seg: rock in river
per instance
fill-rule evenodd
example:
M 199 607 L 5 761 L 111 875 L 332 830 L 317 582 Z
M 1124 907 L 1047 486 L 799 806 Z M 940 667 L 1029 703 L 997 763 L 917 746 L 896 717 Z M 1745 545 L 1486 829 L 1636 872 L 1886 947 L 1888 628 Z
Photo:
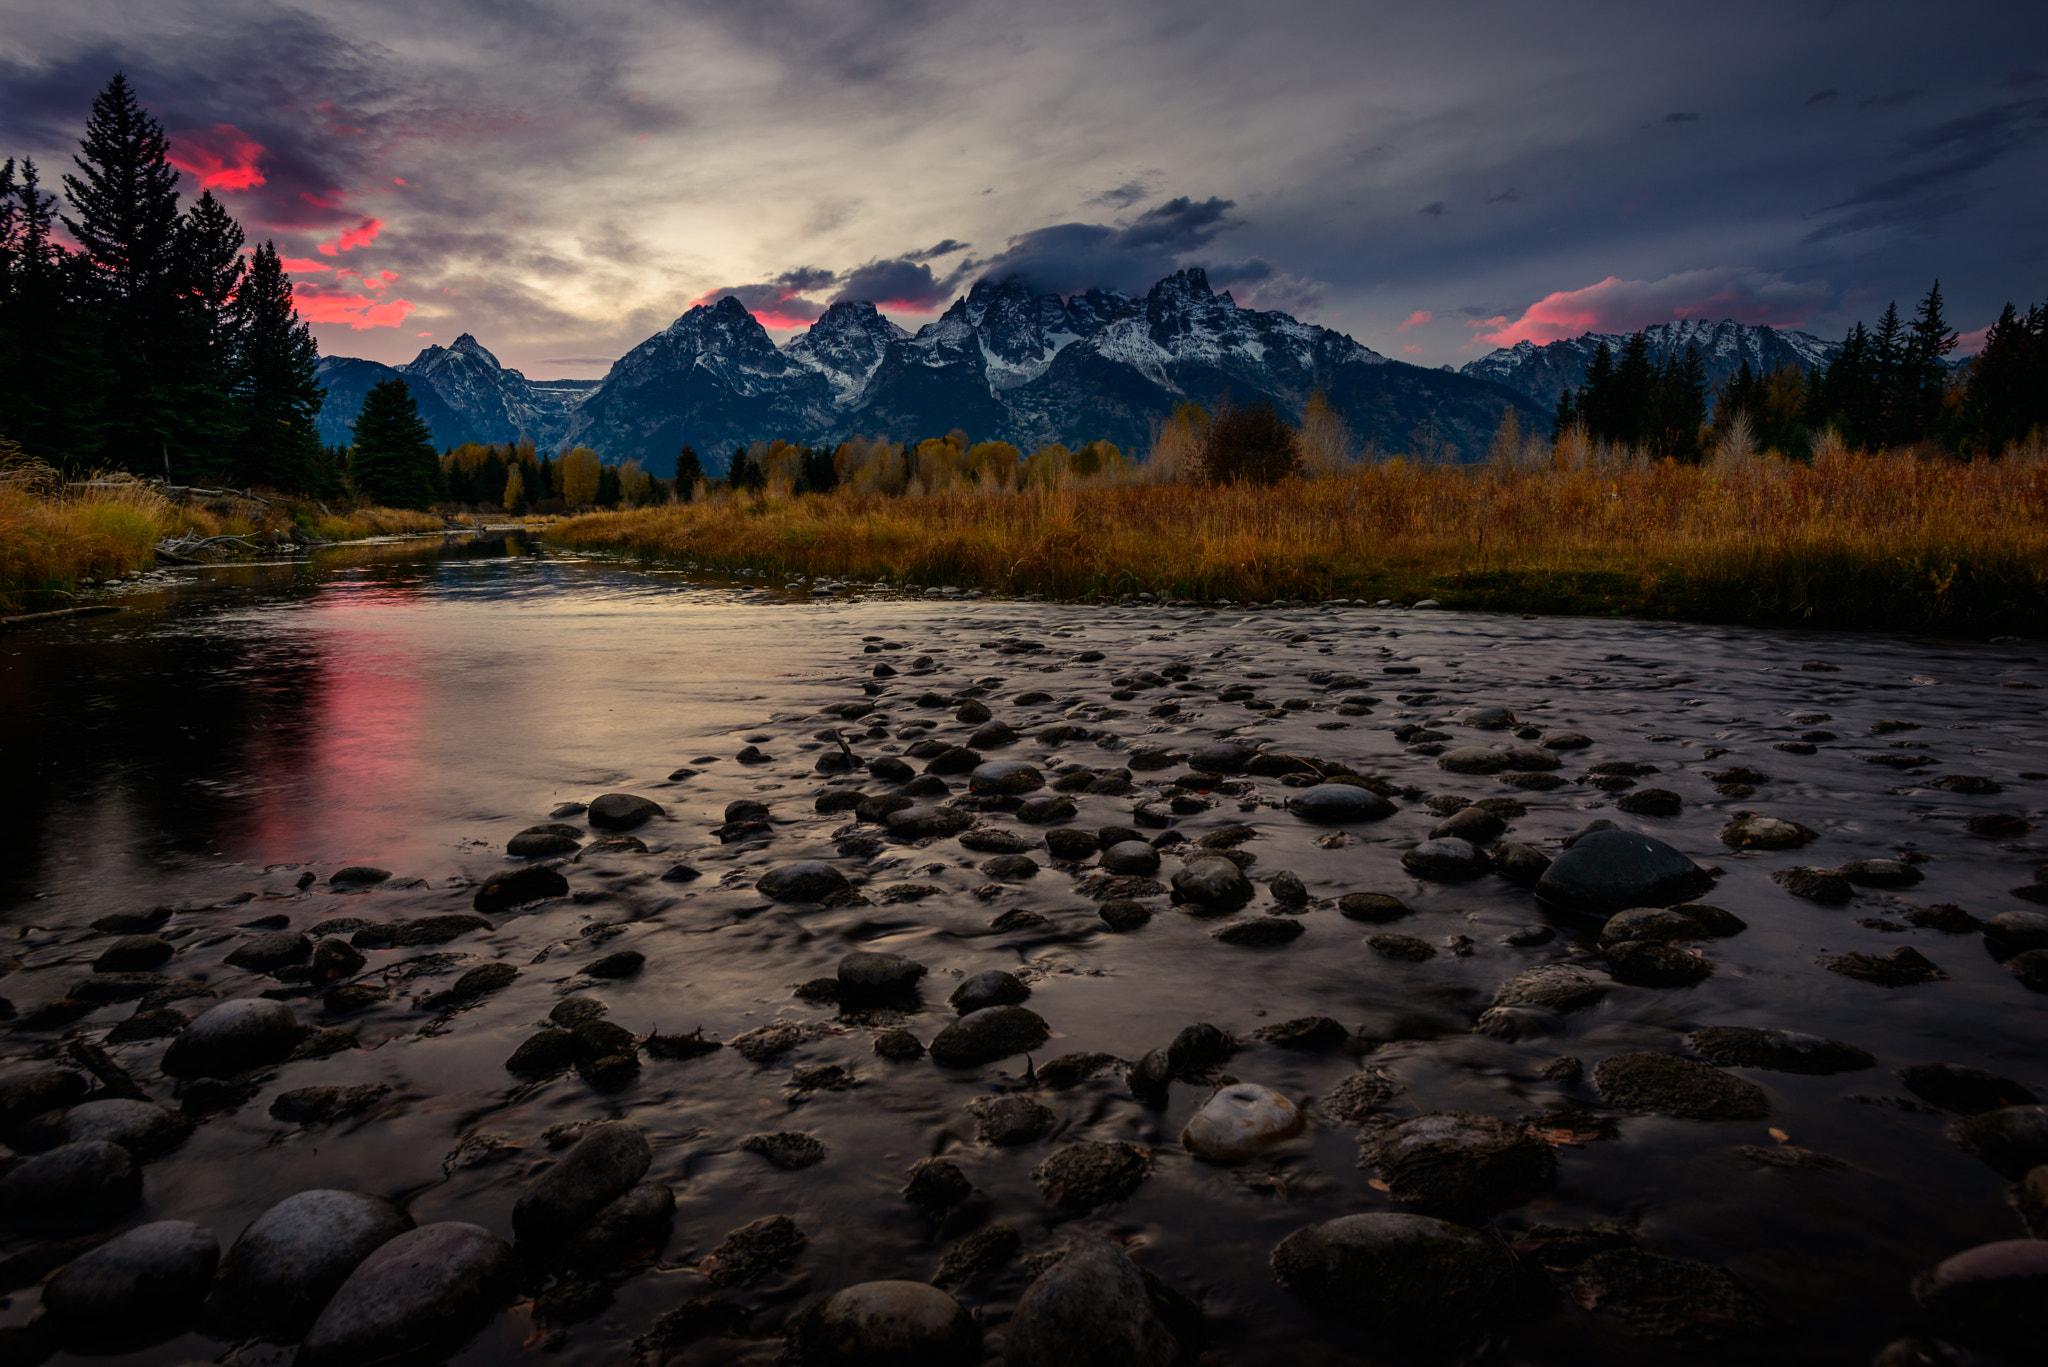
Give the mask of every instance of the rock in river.
M 1939 1108 L 1967 1115 L 1976 1114 L 2011 1106 L 2036 1104 L 2040 1099 L 2024 1085 L 1974 1066 L 1939 1063 L 1910 1065 L 1896 1071 L 1900 1079 L 1915 1096 Z
M 1231 1162 L 1247 1158 L 1300 1133 L 1306 1124 L 1302 1110 L 1280 1093 L 1258 1084 L 1239 1083 L 1219 1089 L 1183 1129 L 1180 1139 L 1184 1147 L 1197 1157 L 1214 1162 Z
M 470 1336 L 509 1299 L 517 1276 L 517 1257 L 506 1243 L 478 1225 L 445 1221 L 421 1227 L 388 1241 L 355 1269 L 311 1326 L 294 1360 L 295 1367 L 354 1367 L 438 1348 L 452 1348 Z
M 1402 866 L 1416 877 L 1433 881 L 1462 881 L 1477 877 L 1487 870 L 1488 862 L 1483 852 L 1468 841 L 1458 838 L 1429 839 L 1405 851 L 1401 857 Z
M 1606 916 L 1635 907 L 1663 907 L 1685 902 L 1712 887 L 1713 879 L 1706 871 L 1664 842 L 1637 832 L 1610 830 L 1582 835 L 1549 866 L 1535 887 L 1538 899 L 1558 909 Z
M 1376 1168 L 1396 1200 L 1423 1212 L 1449 1218 L 1483 1221 L 1491 1213 L 1525 1201 L 1548 1186 L 1556 1173 L 1554 1150 L 1522 1127 L 1487 1115 L 1464 1112 L 1433 1112 L 1367 1132 L 1360 1138 L 1361 1165 Z
M 875 1281 L 847 1287 L 810 1306 L 792 1320 L 785 1334 L 789 1359 L 803 1367 L 964 1367 L 980 1361 L 982 1334 L 973 1316 L 952 1296 L 927 1283 L 912 1281 Z
M 1237 910 L 1249 902 L 1253 894 L 1252 885 L 1236 862 L 1220 855 L 1203 855 L 1190 860 L 1172 877 L 1173 888 L 1182 900 L 1205 912 L 1220 913 Z
M 207 1308 L 207 1319 L 229 1335 L 249 1333 L 292 1333 L 309 1325 L 358 1265 L 379 1247 L 415 1227 L 411 1216 L 388 1201 L 361 1192 L 315 1189 L 297 1193 L 272 1206 L 244 1230 L 224 1259 Z
M 644 797 L 620 793 L 609 793 L 598 797 L 589 804 L 587 819 L 593 827 L 618 831 L 631 830 L 664 813 L 664 809 L 658 804 Z
M 928 971 L 924 964 L 896 954 L 856 951 L 842 958 L 836 972 L 842 1000 L 855 1003 L 895 999 L 915 992 L 918 983 Z
M 66 1141 L 73 1143 L 101 1140 L 117 1144 L 136 1156 L 148 1159 L 178 1144 L 190 1129 L 190 1122 L 151 1102 L 121 1098 L 103 1098 L 74 1106 L 63 1116 L 62 1129 Z
M 1097 1235 L 1078 1238 L 1059 1262 L 1039 1275 L 1025 1291 L 1007 1328 L 1004 1367 L 1170 1367 L 1183 1359 L 1185 1350 L 1156 1308 L 1143 1275 L 1118 1247 Z
M 1592 1005 L 1605 994 L 1605 986 L 1581 970 L 1563 964 L 1544 964 L 1532 968 L 1504 982 L 1496 992 L 1491 1004 L 1497 1007 L 1532 1006 L 1562 1014 Z
M 1951 1256 L 1915 1281 L 1913 1292 L 1922 1305 L 1966 1334 L 1987 1339 L 2036 1360 L 2048 1335 L 2048 1240 L 2015 1238 L 1981 1245 Z
M 847 890 L 851 885 L 841 872 L 823 861 L 805 860 L 778 866 L 760 877 L 756 885 L 759 892 L 775 901 L 790 903 L 819 903 L 835 893 Z
M 1100 866 L 1109 873 L 1123 875 L 1145 875 L 1153 873 L 1160 867 L 1159 852 L 1146 842 L 1132 840 L 1118 842 L 1103 851 L 1099 861 Z
M 1711 1062 L 1727 1067 L 1749 1067 L 1796 1074 L 1823 1076 L 1875 1067 L 1875 1058 L 1866 1051 L 1840 1041 L 1785 1030 L 1744 1027 L 1706 1027 L 1689 1034 L 1686 1044 Z
M 0 1177 L 0 1219 L 23 1222 L 104 1223 L 136 1204 L 141 1195 L 142 1177 L 128 1151 L 104 1140 L 65 1144 L 29 1158 Z
M 2048 1162 L 2048 1105 L 2019 1105 L 1988 1111 L 1957 1122 L 1950 1131 L 1962 1147 L 2004 1177 L 2017 1181 L 2033 1168 Z
M 1379 820 L 1393 815 L 1397 809 L 1386 798 L 1366 789 L 1346 784 L 1317 784 L 1298 791 L 1287 802 L 1288 810 L 1305 819 L 1320 823 L 1344 823 Z
M 181 1319 L 196 1306 L 213 1276 L 220 1257 L 218 1243 L 208 1230 L 187 1221 L 160 1221 L 131 1229 L 58 1269 L 44 1285 L 42 1304 L 49 1313 L 76 1325 L 97 1327 L 154 1319 Z
M 1438 758 L 1439 767 L 1448 772 L 1466 774 L 1494 774 L 1513 766 L 1512 758 L 1504 752 L 1480 746 L 1464 746 L 1453 749 Z
M 1817 838 L 1817 833 L 1797 822 L 1753 813 L 1744 813 L 1721 829 L 1720 840 L 1735 848 L 1777 850 L 1797 848 Z
M 303 1033 L 293 1012 L 281 1002 L 256 997 L 221 1002 L 204 1013 L 174 1039 L 162 1058 L 161 1069 L 170 1076 L 224 1078 L 284 1060 L 298 1044 Z
M 1043 774 L 1035 766 L 1015 761 L 997 761 L 982 764 L 971 772 L 969 782 L 972 791 L 979 794 L 1018 795 L 1036 790 L 1044 786 Z
M 1296 1230 L 1275 1248 L 1271 1263 L 1281 1284 L 1318 1307 L 1378 1331 L 1412 1342 L 1450 1343 L 1476 1335 L 1508 1312 L 1513 1278 L 1511 1259 L 1499 1241 L 1469 1228 L 1419 1214 L 1373 1213 L 1347 1216 Z
M 962 1016 L 990 1007 L 1019 1004 L 1031 996 L 1031 989 L 1013 974 L 1002 970 L 985 970 L 964 980 L 948 998 L 948 1002 Z
M 1645 1051 L 1611 1055 L 1596 1066 L 1593 1077 L 1603 1099 L 1615 1107 L 1706 1121 L 1762 1119 L 1769 1114 L 1769 1099 L 1757 1085 L 1705 1063 Z
M 1025 1007 L 1005 1004 L 974 1011 L 951 1022 L 931 1042 L 928 1049 L 935 1062 L 951 1066 L 971 1066 L 1033 1050 L 1050 1038 L 1051 1032 L 1043 1019 Z
M 513 1228 L 520 1239 L 546 1245 L 564 1238 L 637 1183 L 651 1164 L 651 1150 L 641 1130 L 627 1122 L 612 1122 L 591 1127 L 561 1161 L 542 1173 L 519 1200 L 513 1211 Z
M 494 914 L 543 900 L 567 895 L 569 891 L 567 880 L 557 869 L 543 865 L 526 865 L 499 873 L 487 880 L 474 896 L 473 905 L 477 912 Z

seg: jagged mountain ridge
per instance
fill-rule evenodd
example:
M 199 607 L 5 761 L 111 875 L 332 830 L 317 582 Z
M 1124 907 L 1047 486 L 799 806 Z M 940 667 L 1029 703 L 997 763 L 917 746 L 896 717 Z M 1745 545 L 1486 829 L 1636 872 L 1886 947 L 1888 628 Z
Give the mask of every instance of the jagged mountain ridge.
M 956 428 L 1030 449 L 1053 440 L 1075 445 L 1103 437 L 1133 452 L 1149 449 L 1155 425 L 1182 403 L 1269 402 L 1294 418 L 1318 389 L 1349 419 L 1358 438 L 1392 451 L 1425 444 L 1471 458 L 1481 453 L 1503 414 L 1515 409 L 1526 423 L 1541 415 L 1525 397 L 1492 381 L 1394 362 L 1342 334 L 1277 313 L 1243 309 L 1193 267 L 1162 280 L 1142 299 L 1102 289 L 1062 298 L 1017 281 L 980 281 L 930 324 L 908 334 L 867 303 L 836 303 L 807 331 L 780 348 L 735 297 L 697 306 L 620 359 L 601 382 L 528 382 L 466 334 L 449 348 L 430 347 L 397 372 L 468 421 L 462 440 L 504 441 L 530 435 L 543 447 L 586 444 L 610 464 L 637 458 L 650 469 L 665 470 L 682 444 L 693 445 L 710 471 L 723 471 L 734 448 L 772 437 L 823 444 L 859 434 L 914 440 Z
M 345 447 L 353 442 L 352 428 L 370 388 L 392 378 L 406 382 L 423 421 L 427 424 L 437 447 L 445 448 L 471 440 L 472 418 L 450 406 L 430 384 L 407 376 L 398 368 L 362 358 L 327 356 L 316 361 L 315 377 L 325 390 L 325 398 L 315 423 L 322 444 Z
M 1660 363 L 1692 346 L 1698 348 L 1710 385 L 1735 376 L 1745 360 L 1757 374 L 1768 374 L 1790 364 L 1804 372 L 1833 361 L 1841 346 L 1802 331 L 1736 323 L 1731 318 L 1716 322 L 1690 318 L 1644 328 L 1652 357 Z M 1588 333 L 1539 346 L 1526 341 L 1491 352 L 1464 365 L 1459 373 L 1504 384 L 1547 408 L 1554 408 L 1564 389 L 1580 387 L 1602 341 L 1617 358 L 1628 339 L 1627 335 Z

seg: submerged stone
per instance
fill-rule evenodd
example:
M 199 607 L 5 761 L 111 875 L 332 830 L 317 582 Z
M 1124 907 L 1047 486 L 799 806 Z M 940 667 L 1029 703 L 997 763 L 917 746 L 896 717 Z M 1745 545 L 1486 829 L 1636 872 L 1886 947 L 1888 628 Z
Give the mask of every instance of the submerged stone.
M 875 1281 L 849 1286 L 808 1307 L 792 1320 L 785 1334 L 789 1360 L 804 1367 L 926 1367 L 966 1367 L 981 1360 L 982 1331 L 972 1315 L 953 1297 L 929 1283 L 911 1281 Z
M 1547 868 L 1536 886 L 1537 899 L 1562 910 L 1606 916 L 1634 907 L 1664 907 L 1684 902 L 1708 890 L 1714 884 L 1711 875 L 1669 845 L 1639 832 L 1604 830 L 1582 835 Z
M 1634 1052 L 1613 1055 L 1601 1061 L 1594 1070 L 1594 1080 L 1604 1100 L 1615 1107 L 1706 1121 L 1764 1119 L 1770 1112 L 1768 1097 L 1757 1085 L 1705 1063 L 1666 1055 Z
M 1549 1185 L 1557 1168 L 1553 1149 L 1521 1127 L 1483 1114 L 1448 1111 L 1429 1113 L 1366 1132 L 1360 1140 L 1361 1165 L 1377 1169 L 1394 1198 L 1425 1213 L 1448 1218 L 1481 1221 L 1494 1212 L 1523 1202 Z
M 1512 1304 L 1513 1270 L 1510 1257 L 1498 1241 L 1473 1229 L 1424 1215 L 1396 1213 L 1350 1215 L 1299 1229 L 1281 1241 L 1271 1259 L 1279 1283 L 1319 1308 L 1403 1341 L 1446 1344 L 1477 1336 L 1506 1315 Z
M 456 1221 L 427 1225 L 395 1237 L 367 1257 L 346 1280 L 310 1327 L 294 1361 L 296 1367 L 353 1367 L 441 1347 L 457 1347 L 510 1299 L 519 1266 L 511 1247 L 482 1227 Z
M 1214 1162 L 1232 1162 L 1248 1158 L 1303 1131 L 1306 1121 L 1302 1110 L 1280 1093 L 1258 1084 L 1240 1083 L 1221 1088 L 1186 1125 L 1180 1135 L 1182 1146 L 1197 1157 Z
M 410 1215 L 384 1199 L 359 1192 L 317 1189 L 300 1192 L 273 1205 L 246 1228 L 223 1260 L 206 1311 L 208 1321 L 227 1333 L 290 1333 L 307 1327 L 360 1263 L 380 1246 L 415 1227 Z

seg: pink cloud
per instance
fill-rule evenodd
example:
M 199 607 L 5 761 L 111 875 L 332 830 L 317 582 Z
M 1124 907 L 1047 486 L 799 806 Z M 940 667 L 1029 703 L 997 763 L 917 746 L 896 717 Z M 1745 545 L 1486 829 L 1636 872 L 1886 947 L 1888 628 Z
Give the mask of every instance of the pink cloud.
M 1430 323 L 1434 321 L 1433 314 L 1425 310 L 1416 310 L 1401 324 L 1396 329 L 1397 333 L 1404 333 L 1410 329 Z
M 317 285 L 300 285 L 295 290 L 295 300 L 300 316 L 309 322 L 327 324 L 344 324 L 357 331 L 380 327 L 399 327 L 417 307 L 411 301 L 399 299 L 381 303 L 358 295 Z
M 335 241 L 318 244 L 317 249 L 322 255 L 333 256 L 360 246 L 366 246 L 374 242 L 384 224 L 381 219 L 365 217 L 355 228 L 344 230 Z
M 197 130 L 175 134 L 171 141 L 168 160 L 181 171 L 196 178 L 202 190 L 240 191 L 264 186 L 267 180 L 257 161 L 267 153 L 265 148 L 231 124 L 218 124 L 210 130 Z
M 1801 326 L 1828 301 L 1831 291 L 1824 282 L 1790 282 L 1780 275 L 1750 268 L 1718 267 L 1677 273 L 1653 281 L 1625 280 L 1613 275 L 1582 289 L 1555 292 L 1531 304 L 1517 320 L 1498 318 L 1481 323 L 1474 341 L 1505 347 L 1525 340 L 1540 344 L 1589 332 L 1628 333 L 1656 323 L 1695 318 L 1789 327 Z
M 325 263 L 315 260 L 283 257 L 281 263 L 287 273 L 296 274 L 323 273 L 334 269 Z
M 1423 353 L 1424 349 L 1418 345 L 1410 344 L 1402 348 L 1403 354 L 1409 354 L 1418 355 Z
M 1959 334 L 1956 354 L 1966 356 L 1975 355 L 1982 350 L 1987 340 L 1987 335 L 1993 325 L 1988 324 L 1983 327 Z

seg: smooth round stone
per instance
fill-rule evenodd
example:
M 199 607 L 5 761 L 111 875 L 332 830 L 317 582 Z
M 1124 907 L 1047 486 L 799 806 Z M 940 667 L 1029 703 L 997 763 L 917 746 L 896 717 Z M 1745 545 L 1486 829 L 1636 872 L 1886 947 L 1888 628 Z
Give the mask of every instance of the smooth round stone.
M 103 1141 L 120 1145 L 132 1154 L 146 1155 L 166 1147 L 179 1136 L 184 1127 L 179 1118 L 163 1107 L 144 1101 L 120 1098 L 109 1098 L 82 1103 L 65 1112 L 62 1129 L 68 1143 Z
M 1361 1139 L 1361 1159 L 1377 1168 L 1394 1198 L 1423 1212 L 1449 1218 L 1481 1221 L 1496 1211 L 1525 1201 L 1551 1184 L 1557 1166 L 1551 1146 L 1529 1135 L 1525 1128 L 1481 1113 L 1446 1111 L 1423 1114 L 1365 1134 Z
M 1504 833 L 1507 823 L 1498 815 L 1482 807 L 1471 806 L 1452 813 L 1429 831 L 1429 839 L 1458 838 L 1479 846 L 1490 843 Z
M 997 761 L 983 764 L 973 770 L 969 779 L 970 789 L 976 793 L 992 795 L 1017 795 L 1033 791 L 1044 786 L 1044 779 L 1040 770 L 1027 763 L 1012 761 Z
M 1712 876 L 1668 844 L 1639 832 L 1605 830 L 1583 835 L 1553 861 L 1536 885 L 1536 897 L 1546 904 L 1565 910 L 1605 916 L 1636 907 L 1667 907 L 1694 898 L 1712 887 Z
M 142 1176 L 129 1152 L 116 1144 L 97 1140 L 65 1144 L 27 1159 L 0 1178 L 0 1220 L 101 1224 L 135 1205 L 142 1194 Z
M 1306 820 L 1331 824 L 1378 820 L 1393 815 L 1397 809 L 1388 800 L 1369 790 L 1346 784 L 1319 784 L 1296 792 L 1286 803 L 1290 811 Z
M 1410 910 L 1403 902 L 1389 894 L 1367 892 L 1347 894 L 1339 899 L 1338 906 L 1340 913 L 1348 919 L 1374 924 L 1387 923 L 1410 914 Z
M 891 834 L 907 839 L 954 835 L 973 827 L 975 818 L 967 812 L 947 806 L 914 806 L 888 813 L 885 822 Z
M 675 1204 L 673 1190 L 664 1184 L 642 1182 L 607 1205 L 567 1242 L 562 1255 L 564 1264 L 578 1268 L 600 1267 L 618 1262 L 632 1251 L 650 1246 L 658 1249 L 665 1243 L 673 1218 Z
M 915 991 L 918 983 L 928 971 L 925 965 L 901 955 L 857 950 L 842 958 L 835 972 L 843 995 L 859 1001 L 903 996 Z
M 279 930 L 255 937 L 234 949 L 224 959 L 228 964 L 256 972 L 269 972 L 281 967 L 305 962 L 313 952 L 313 943 L 305 933 L 289 930 Z
M 2029 1354 L 2037 1354 L 2048 1331 L 2048 1239 L 2012 1239 L 1980 1245 L 1947 1258 L 1915 1282 L 1914 1294 L 1923 1306 L 1967 1332 L 1976 1332 L 2011 1345 L 2023 1345 Z
M 1951 1132 L 1962 1147 L 2009 1180 L 2019 1180 L 2032 1168 L 2048 1162 L 2048 1105 L 2018 1105 L 1985 1112 L 1955 1123 Z
M 1237 910 L 1249 902 L 1253 894 L 1252 885 L 1236 862 L 1218 855 L 1195 857 L 1177 871 L 1172 880 L 1173 887 L 1183 900 L 1206 911 L 1225 912 Z
M 1568 731 L 1549 733 L 1543 736 L 1538 743 L 1545 748 L 1553 750 L 1569 750 L 1590 747 L 1594 742 L 1591 738 L 1581 733 Z
M 1513 1275 L 1511 1259 L 1496 1239 L 1469 1228 L 1427 1216 L 1402 1213 L 1374 1213 L 1347 1216 L 1296 1230 L 1275 1248 L 1271 1261 L 1280 1284 L 1318 1307 L 1375 1330 L 1412 1342 L 1447 1343 L 1470 1337 L 1501 1318 L 1511 1306 Z
M 434 1347 L 460 1345 L 509 1300 L 518 1274 L 518 1260 L 510 1246 L 480 1226 L 455 1221 L 427 1225 L 393 1238 L 367 1257 L 347 1279 L 312 1324 L 294 1360 L 294 1367 L 358 1367 Z
M 1511 711 L 1504 708 L 1492 707 L 1479 709 L 1466 713 L 1462 719 L 1462 725 L 1476 729 L 1499 731 L 1508 729 L 1516 725 L 1516 719 Z
M 1644 941 L 1664 943 L 1708 937 L 1705 928 L 1697 921 L 1683 912 L 1665 908 L 1632 908 L 1618 913 L 1608 919 L 1598 935 L 1599 943 L 1604 947 L 1628 941 Z
M 651 1148 L 638 1127 L 623 1121 L 597 1125 L 586 1131 L 566 1155 L 538 1177 L 516 1203 L 512 1217 L 513 1230 L 521 1240 L 547 1244 L 566 1237 L 639 1182 L 651 1163 Z
M 1283 1095 L 1259 1084 L 1239 1083 L 1220 1089 L 1185 1126 L 1180 1137 L 1184 1148 L 1197 1157 L 1218 1163 L 1242 1160 L 1300 1133 L 1306 1124 L 1303 1112 Z
M 1836 870 L 1839 875 L 1856 885 L 1889 889 L 1909 887 L 1922 881 L 1924 875 L 1914 866 L 1898 860 L 1874 858 L 1849 861 Z
M 1595 1003 L 1605 994 L 1605 986 L 1581 970 L 1562 964 L 1541 964 L 1510 978 L 1498 988 L 1491 1002 L 1494 1007 L 1532 1006 L 1560 1014 L 1582 1009 Z
M 540 858 L 573 853 L 580 849 L 580 833 L 576 828 L 561 824 L 547 824 L 526 829 L 512 837 L 507 846 L 507 855 L 519 858 Z
M 1438 757 L 1439 767 L 1448 772 L 1464 774 L 1495 774 L 1513 766 L 1508 753 L 1481 746 L 1462 746 L 1451 750 Z
M 761 876 L 756 885 L 759 892 L 777 902 L 794 903 L 820 903 L 831 895 L 850 889 L 850 883 L 839 870 L 822 861 L 804 860 L 778 866 Z
M 121 937 L 112 942 L 94 960 L 94 971 L 104 973 L 150 971 L 174 956 L 175 947 L 168 941 L 155 934 L 138 934 Z
M 2048 914 L 2025 911 L 2005 911 L 1991 917 L 1983 924 L 1983 937 L 1987 948 L 1995 959 L 2005 962 L 2024 952 L 2048 947 Z
M 1170 1367 L 1182 1357 L 1182 1347 L 1158 1311 L 1143 1275 L 1118 1247 L 1096 1234 L 1079 1235 L 1064 1258 L 1030 1283 L 1006 1328 L 1004 1367 Z
M 1490 1007 L 1483 1012 L 1473 1027 L 1473 1032 L 1511 1042 L 1527 1039 L 1551 1037 L 1563 1033 L 1566 1023 L 1554 1012 L 1535 1006 Z
M 2011 1106 L 2037 1104 L 2040 1098 L 2022 1084 L 1974 1066 L 1935 1063 L 1906 1066 L 1897 1070 L 1897 1076 L 1915 1096 L 1939 1108 L 1965 1115 L 1976 1114 Z
M 213 1006 L 173 1039 L 161 1062 L 162 1071 L 172 1076 L 225 1078 L 283 1060 L 297 1046 L 302 1032 L 294 1013 L 280 1001 L 258 998 L 228 1000 Z
M 1000 854 L 985 861 L 979 866 L 982 872 L 993 879 L 1012 880 L 1035 877 L 1041 866 L 1026 854 Z
M 1204 745 L 1196 748 L 1189 755 L 1188 764 L 1191 769 L 1198 772 L 1224 774 L 1240 773 L 1257 753 L 1252 747 L 1227 742 Z
M 43 1289 L 42 1305 L 53 1316 L 83 1326 L 185 1316 L 202 1298 L 220 1260 L 219 1245 L 210 1231 L 187 1221 L 161 1221 L 133 1228 L 68 1263 L 52 1275 Z
M 948 998 L 948 1002 L 963 1016 L 985 1008 L 1019 1004 L 1031 996 L 1030 988 L 1013 974 L 1000 970 L 986 970 L 964 980 Z
M 1433 881 L 1456 881 L 1474 878 L 1487 871 L 1488 863 L 1482 851 L 1468 841 L 1454 838 L 1428 840 L 1404 852 L 1401 858 L 1402 866 L 1416 877 Z
M 587 812 L 587 820 L 591 826 L 603 829 L 621 831 L 633 829 L 664 813 L 664 808 L 651 800 L 641 796 L 619 793 L 608 793 L 598 797 L 590 803 Z
M 981 1360 L 982 1331 L 972 1315 L 952 1295 L 921 1281 L 878 1281 L 853 1285 L 830 1295 L 797 1316 L 786 1335 L 791 1359 L 802 1367 L 925 1367 L 966 1367 Z
M 490 877 L 478 890 L 473 900 L 473 908 L 480 913 L 495 914 L 540 901 L 568 895 L 568 881 L 557 869 L 545 865 L 533 864 L 503 871 Z
M 947 1066 L 971 1066 L 1034 1050 L 1052 1036 L 1048 1025 L 1035 1013 L 1019 1005 L 1003 1005 L 981 1009 L 962 1016 L 947 1025 L 929 1044 L 929 1052 L 934 1061 Z
M 1666 988 L 1698 985 L 1713 973 L 1713 964 L 1704 955 L 1673 944 L 1650 941 L 1622 941 L 1606 948 L 1607 970 L 1614 981 L 1633 986 Z
M 1098 863 L 1106 872 L 1122 875 L 1146 875 L 1154 872 L 1160 867 L 1160 858 L 1157 850 L 1144 841 L 1124 841 L 1115 844 L 1103 851 Z
M 1496 871 L 1509 881 L 1523 887 L 1534 887 L 1552 862 L 1550 856 L 1524 843 L 1502 840 L 1492 849 L 1492 858 Z
M 273 1205 L 246 1228 L 224 1258 L 208 1307 L 208 1319 L 230 1333 L 291 1333 L 309 1325 L 358 1265 L 380 1246 L 415 1227 L 411 1216 L 387 1200 L 359 1192 L 315 1189 L 300 1192 Z

